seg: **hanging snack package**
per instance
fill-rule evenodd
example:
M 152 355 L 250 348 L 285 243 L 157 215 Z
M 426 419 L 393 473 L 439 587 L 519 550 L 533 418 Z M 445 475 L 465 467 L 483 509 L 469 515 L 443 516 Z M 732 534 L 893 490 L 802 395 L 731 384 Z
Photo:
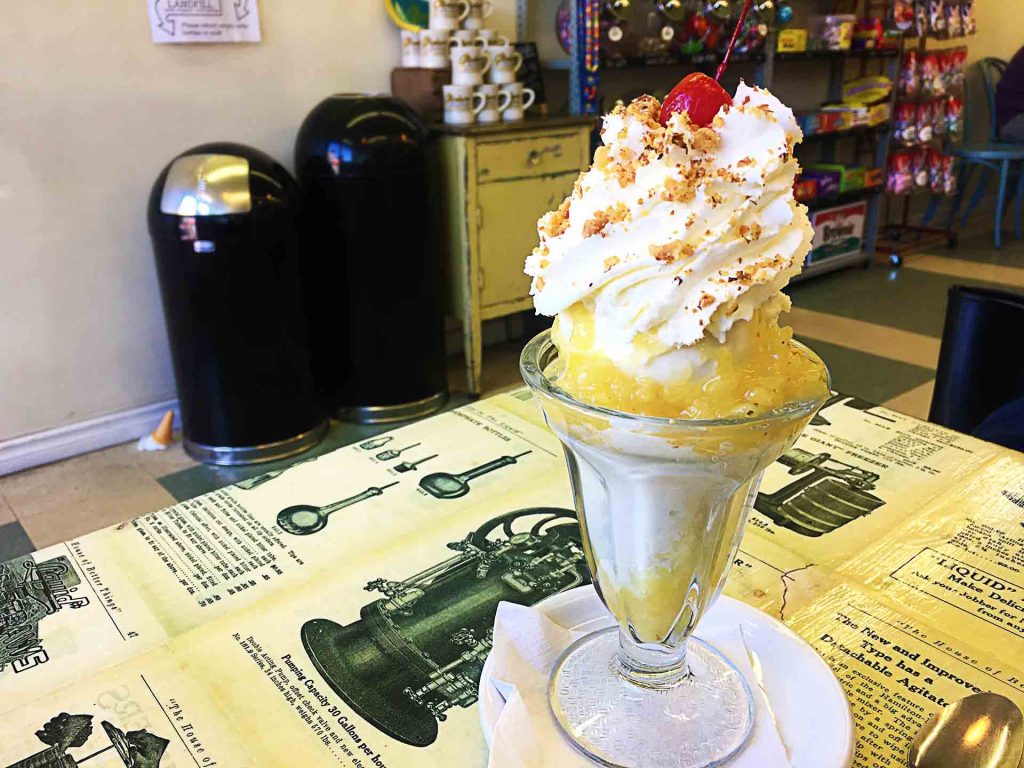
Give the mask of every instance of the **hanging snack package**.
M 919 37 L 923 37 L 927 35 L 928 30 L 926 0 L 915 0 L 914 5 L 914 26 L 913 35 Z
M 898 142 L 907 145 L 915 144 L 917 140 L 916 109 L 914 102 L 897 102 L 896 107 L 894 125 L 894 134 Z
M 946 36 L 946 27 L 945 4 L 945 0 L 927 0 L 927 16 L 928 32 L 931 36 L 939 38 Z
M 957 47 L 946 52 L 946 56 L 948 65 L 948 75 L 947 80 L 951 88 L 958 88 L 963 86 L 965 81 L 965 73 L 968 51 L 967 47 Z
M 914 26 L 914 4 L 913 0 L 894 0 L 892 22 L 895 28 L 901 32 L 906 33 Z
M 976 32 L 976 21 L 974 13 L 974 0 L 963 0 L 960 6 L 961 22 L 964 35 L 974 35 Z
M 946 99 L 941 99 L 932 103 L 930 107 L 930 115 L 932 126 L 932 135 L 937 138 L 944 136 L 947 131 L 946 106 Z
M 891 153 L 888 158 L 886 182 L 886 192 L 890 194 L 904 194 L 911 191 L 913 181 L 911 173 L 911 152 L 900 150 Z
M 910 97 L 916 96 L 920 89 L 920 79 L 918 55 L 915 50 L 911 50 L 904 53 L 901 64 L 898 76 L 898 92 L 902 95 Z
M 945 90 L 942 73 L 944 55 L 940 52 L 928 52 L 921 57 L 920 76 L 920 89 L 922 94 L 928 96 L 939 96 L 944 94 Z
M 932 193 L 939 194 L 943 194 L 945 187 L 944 160 L 944 155 L 937 150 L 931 149 L 927 151 L 927 159 L 928 187 Z
M 945 24 L 947 37 L 960 37 L 964 34 L 963 29 L 961 12 L 959 4 L 948 1 L 945 5 Z
M 911 165 L 912 187 L 915 189 L 927 189 L 929 178 L 928 167 L 928 160 L 929 150 L 924 148 L 911 151 Z
M 951 96 L 946 100 L 945 105 L 946 130 L 951 137 L 958 137 L 962 134 L 964 125 L 963 116 L 963 100 L 957 97 Z
M 957 187 L 957 177 L 955 171 L 954 163 L 955 159 L 952 155 L 946 154 L 942 155 L 943 173 L 943 193 L 947 195 L 951 195 L 955 194 Z
M 915 112 L 916 140 L 919 143 L 929 142 L 933 137 L 933 120 L 934 106 L 938 103 L 933 101 L 925 101 L 917 103 Z

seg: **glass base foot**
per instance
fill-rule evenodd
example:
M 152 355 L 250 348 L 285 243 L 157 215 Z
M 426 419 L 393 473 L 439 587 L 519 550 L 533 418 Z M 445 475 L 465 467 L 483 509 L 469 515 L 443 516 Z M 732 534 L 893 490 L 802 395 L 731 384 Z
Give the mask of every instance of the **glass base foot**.
M 570 646 L 555 665 L 548 693 L 555 718 L 573 745 L 588 757 L 612 768 L 710 768 L 726 762 L 744 746 L 752 731 L 754 716 L 752 693 L 742 675 L 720 652 L 692 636 L 687 642 L 688 677 L 673 687 L 654 689 L 636 685 L 621 677 L 617 656 L 620 649 L 617 626 L 588 635 Z

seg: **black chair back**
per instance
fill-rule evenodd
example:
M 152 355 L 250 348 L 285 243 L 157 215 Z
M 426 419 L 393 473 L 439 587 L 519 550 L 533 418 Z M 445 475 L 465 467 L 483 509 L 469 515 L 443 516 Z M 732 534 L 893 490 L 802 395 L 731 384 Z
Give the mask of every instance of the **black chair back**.
M 1002 291 L 964 286 L 954 286 L 949 289 L 947 309 L 929 421 L 964 432 L 970 433 L 996 409 L 1014 399 L 1024 397 L 1024 355 L 1021 350 L 1024 333 L 1024 295 Z

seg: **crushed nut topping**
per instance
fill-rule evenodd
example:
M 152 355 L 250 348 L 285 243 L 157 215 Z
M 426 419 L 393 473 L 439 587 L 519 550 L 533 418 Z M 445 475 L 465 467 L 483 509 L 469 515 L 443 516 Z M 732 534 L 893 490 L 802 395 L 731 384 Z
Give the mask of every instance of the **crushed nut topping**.
M 561 203 L 557 210 L 550 212 L 543 217 L 540 222 L 540 228 L 542 233 L 550 237 L 557 237 L 563 233 L 568 228 L 569 222 L 568 215 L 571 202 L 569 197 Z
M 596 212 L 593 217 L 585 222 L 583 229 L 583 237 L 589 237 L 599 234 L 603 234 L 603 230 L 607 225 L 627 220 L 630 214 L 627 206 L 623 203 L 619 203 L 602 210 Z
M 680 240 L 675 240 L 663 245 L 655 245 L 649 246 L 649 252 L 651 256 L 659 262 L 672 263 L 681 258 L 689 259 L 694 255 L 695 249 L 693 245 L 685 243 Z
M 716 150 L 719 146 L 720 142 L 720 138 L 717 132 L 709 127 L 701 127 L 694 135 L 693 144 L 694 148 L 701 152 L 710 153 Z
M 758 240 L 761 236 L 762 232 L 762 228 L 760 224 L 754 221 L 749 227 L 746 225 L 741 225 L 739 228 L 739 235 L 748 243 Z

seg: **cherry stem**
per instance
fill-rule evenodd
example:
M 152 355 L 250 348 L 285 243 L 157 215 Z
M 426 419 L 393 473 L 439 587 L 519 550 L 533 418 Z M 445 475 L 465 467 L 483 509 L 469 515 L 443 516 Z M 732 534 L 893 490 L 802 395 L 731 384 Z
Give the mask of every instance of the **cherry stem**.
M 729 44 L 721 62 L 718 67 L 714 79 L 719 82 L 725 71 L 739 34 L 744 24 L 753 1 L 751 0 L 745 0 L 739 19 L 731 37 Z

